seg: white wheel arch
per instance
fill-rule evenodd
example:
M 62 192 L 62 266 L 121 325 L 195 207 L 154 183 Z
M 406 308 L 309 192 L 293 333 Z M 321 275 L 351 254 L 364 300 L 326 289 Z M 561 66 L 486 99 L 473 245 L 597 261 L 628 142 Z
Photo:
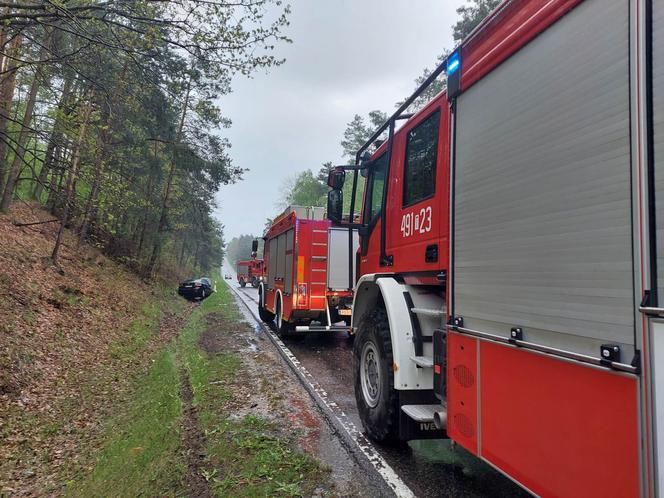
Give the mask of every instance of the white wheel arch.
M 357 283 L 355 287 L 352 321 L 352 326 L 357 327 L 364 314 L 376 307 L 381 299 L 385 305 L 388 317 L 394 362 L 396 365 L 394 373 L 394 381 L 396 390 L 420 390 L 433 388 L 433 377 L 431 368 L 418 368 L 411 358 L 414 354 L 413 341 L 413 332 L 409 309 L 403 294 L 407 291 L 414 295 L 413 287 L 402 284 L 392 277 L 369 274 L 362 277 Z
M 260 296 L 261 302 L 263 303 L 263 307 L 269 311 L 271 311 L 267 308 L 266 295 L 266 291 L 265 286 L 263 281 L 259 285 L 258 292 Z M 276 314 L 277 306 L 277 302 L 281 300 L 281 310 L 283 316 L 283 299 L 282 295 L 281 290 L 277 289 L 275 293 L 274 309 L 274 313 Z
M 277 308 L 277 304 L 279 301 L 280 305 L 280 315 L 281 316 L 277 317 L 279 321 L 283 319 L 283 299 L 282 294 L 280 289 L 277 289 L 275 294 L 274 309 L 275 314 L 276 314 Z
M 260 297 L 260 302 L 264 303 L 263 304 L 263 306 L 264 308 L 266 303 L 265 298 L 265 287 L 262 281 L 259 285 L 258 289 L 258 293 Z

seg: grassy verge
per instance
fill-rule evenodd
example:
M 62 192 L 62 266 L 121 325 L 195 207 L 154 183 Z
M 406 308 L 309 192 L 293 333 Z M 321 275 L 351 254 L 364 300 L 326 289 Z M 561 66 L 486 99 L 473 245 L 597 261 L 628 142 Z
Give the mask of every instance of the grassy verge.
M 227 333 L 240 325 L 240 316 L 230 290 L 226 285 L 221 285 L 218 293 L 203 303 L 199 315 L 192 320 L 182 336 L 179 344 L 183 363 L 188 372 L 194 395 L 194 404 L 198 410 L 201 429 L 206 436 L 209 464 L 205 475 L 214 494 L 219 497 L 288 496 L 310 496 L 317 483 L 323 479 L 326 472 L 316 460 L 296 449 L 294 444 L 282 435 L 275 424 L 256 416 L 248 415 L 239 420 L 233 419 L 229 403 L 233 396 L 233 385 L 243 381 L 241 357 L 234 353 L 220 352 L 210 356 L 199 348 L 198 339 L 204 328 L 220 324 L 205 319 L 210 313 L 221 312 L 224 325 L 214 331 L 219 334 Z
M 174 353 L 170 348 L 150 353 L 148 346 L 160 332 L 160 324 L 166 309 L 178 316 L 184 312 L 185 302 L 176 297 L 167 288 L 157 287 L 152 298 L 142 304 L 138 315 L 129 326 L 129 332 L 122 340 L 114 343 L 109 353 L 116 366 L 123 365 L 129 370 L 115 372 L 115 376 L 134 377 L 128 398 L 118 400 L 121 405 L 114 410 L 115 415 L 106 422 L 101 451 L 97 455 L 91 472 L 67 482 L 67 494 L 71 496 L 134 496 L 136 489 L 145 490 L 145 496 L 155 496 L 161 493 L 178 490 L 182 473 L 178 458 L 180 449 L 179 438 L 179 425 L 182 409 L 179 393 L 179 376 Z M 153 354 L 147 373 L 141 375 L 137 368 L 146 363 L 140 357 Z M 81 386 L 84 394 L 87 386 Z
M 180 390 L 183 377 L 189 382 L 193 395 L 192 401 L 205 453 L 203 463 L 198 471 L 213 495 L 221 497 L 286 496 L 310 496 L 319 482 L 326 479 L 326 472 L 315 459 L 301 452 L 278 425 L 253 415 L 237 418 L 232 416 L 239 403 L 248 401 L 234 399 L 234 386 L 243 381 L 243 360 L 238 354 L 228 351 L 218 351 L 212 354 L 202 349 L 200 341 L 202 333 L 229 334 L 240 325 L 240 316 L 228 286 L 221 284 L 216 292 L 193 311 L 180 335 L 159 355 L 146 375 L 140 379 L 134 395 L 126 412 L 109 423 L 107 438 L 93 471 L 70 487 L 71 496 L 182 496 L 187 494 L 191 470 L 187 468 L 187 449 L 183 440 L 183 419 L 185 412 Z
M 179 393 L 179 377 L 173 353 L 167 350 L 156 358 L 147 375 L 141 380 L 128 412 L 111 423 L 106 444 L 92 472 L 82 482 L 71 485 L 70 496 L 103 496 L 107 497 L 152 496 L 175 494 L 179 492 L 183 468 L 179 460 L 180 446 L 179 425 L 182 409 Z

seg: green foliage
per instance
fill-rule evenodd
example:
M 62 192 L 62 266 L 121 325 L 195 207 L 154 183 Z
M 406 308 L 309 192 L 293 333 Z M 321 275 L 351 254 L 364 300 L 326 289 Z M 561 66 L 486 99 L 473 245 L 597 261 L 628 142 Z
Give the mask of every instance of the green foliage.
M 235 237 L 229 242 L 227 249 L 227 258 L 230 263 L 235 266 L 238 260 L 249 260 L 251 257 L 251 251 L 253 240 L 259 240 L 259 246 L 257 256 L 260 259 L 263 255 L 263 241 L 260 236 L 248 234 Z
M 275 44 L 290 41 L 280 33 L 288 24 L 289 7 L 278 0 L 241 0 L 231 3 L 220 0 L 137 0 L 130 2 L 58 2 L 57 8 L 47 2 L 31 4 L 16 3 L 0 12 L 2 37 L 19 41 L 0 48 L 0 56 L 26 62 L 17 72 L 16 89 L 7 77 L 0 81 L 0 92 L 14 93 L 10 108 L 0 112 L 0 198 L 9 166 L 18 157 L 21 168 L 6 177 L 19 179 L 11 194 L 41 201 L 67 225 L 80 229 L 80 238 L 91 240 L 112 256 L 151 278 L 160 267 L 167 275 L 204 273 L 220 264 L 224 254 L 223 226 L 214 220 L 215 195 L 220 186 L 240 180 L 245 169 L 232 163 L 228 153 L 230 143 L 219 132 L 232 124 L 220 111 L 219 99 L 230 92 L 232 77 L 279 65 L 284 61 L 274 55 Z M 24 96 L 36 87 L 38 118 L 30 120 Z M 16 116 L 3 124 L 2 114 Z M 28 116 L 28 129 L 22 125 L 22 115 Z M 21 57 L 8 53 L 18 49 Z
M 467 5 L 462 6 L 457 9 L 457 13 L 460 17 L 452 27 L 455 44 L 460 44 L 467 35 L 499 4 L 501 0 L 469 0 Z M 442 74 L 428 86 L 409 108 L 409 112 L 415 112 L 423 107 L 429 102 L 446 87 L 446 75 Z M 415 88 L 419 87 L 432 74 L 433 68 L 425 68 L 422 73 L 415 81 Z M 438 56 L 434 67 L 439 66 L 452 51 L 446 49 L 443 53 Z M 397 103 L 397 107 L 401 105 L 403 101 Z
M 298 174 L 295 178 L 292 184 L 292 188 L 288 189 L 284 199 L 282 199 L 282 207 L 286 207 L 290 205 L 309 206 L 325 206 L 327 189 L 326 183 L 320 181 L 319 178 L 315 177 L 312 171 L 309 169 Z
M 369 113 L 366 119 L 356 113 L 352 121 L 348 123 L 341 142 L 343 153 L 343 157 L 351 163 L 355 163 L 355 155 L 360 148 L 389 117 L 387 114 L 377 110 L 374 110 Z M 373 151 L 370 148 L 369 152 Z
M 461 17 L 453 26 L 453 37 L 455 42 L 459 43 L 487 16 L 497 7 L 501 0 L 469 0 L 468 4 L 457 8 L 457 14 Z

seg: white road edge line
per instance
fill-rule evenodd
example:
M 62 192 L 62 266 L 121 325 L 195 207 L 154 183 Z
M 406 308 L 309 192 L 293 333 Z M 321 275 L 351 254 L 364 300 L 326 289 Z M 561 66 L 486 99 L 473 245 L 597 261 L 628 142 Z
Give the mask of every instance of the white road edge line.
M 342 409 L 333 401 L 328 398 L 327 392 L 323 389 L 284 343 L 263 323 L 249 304 L 245 301 L 244 297 L 251 298 L 238 290 L 228 283 L 227 285 L 235 293 L 270 339 L 277 347 L 286 361 L 302 383 L 316 403 L 326 416 L 336 430 L 342 429 L 346 434 L 345 440 L 351 442 L 356 448 L 348 448 L 354 453 L 360 452 L 391 491 L 399 498 L 416 498 L 414 493 L 377 451 L 369 440 L 357 428 Z

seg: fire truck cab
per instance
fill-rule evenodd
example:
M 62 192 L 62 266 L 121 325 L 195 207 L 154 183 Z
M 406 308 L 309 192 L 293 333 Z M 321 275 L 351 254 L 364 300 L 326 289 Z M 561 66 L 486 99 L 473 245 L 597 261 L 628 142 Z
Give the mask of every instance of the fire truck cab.
M 664 278 L 664 2 L 643 0 L 505 0 L 483 21 L 357 153 L 355 164 L 335 168 L 329 176 L 328 215 L 335 225 L 360 231 L 359 249 L 346 257 L 358 260 L 353 307 L 355 394 L 362 424 L 368 436 L 380 443 L 426 437 L 449 437 L 538 496 L 585 497 L 664 497 L 664 308 L 661 303 Z M 407 109 L 432 81 L 445 73 L 448 88 L 412 116 Z M 341 213 L 346 175 L 352 174 L 351 213 Z M 364 194 L 358 194 L 359 174 L 366 176 Z M 372 144 L 386 132 L 387 140 L 375 150 Z

